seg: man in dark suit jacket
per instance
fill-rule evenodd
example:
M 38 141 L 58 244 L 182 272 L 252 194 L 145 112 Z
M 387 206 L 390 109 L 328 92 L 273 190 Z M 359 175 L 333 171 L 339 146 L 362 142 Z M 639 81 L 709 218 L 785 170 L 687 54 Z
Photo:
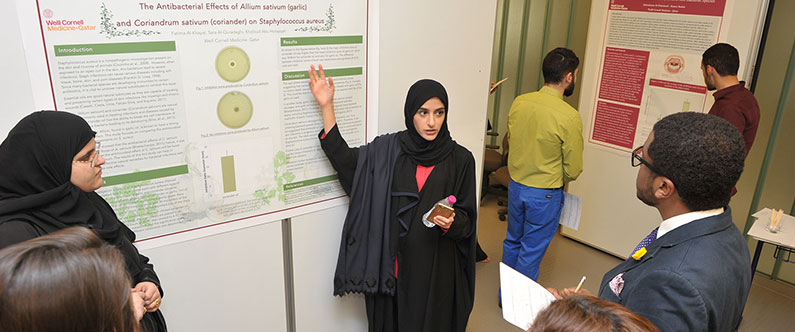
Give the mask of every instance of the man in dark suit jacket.
M 599 298 L 619 303 L 650 321 L 661 331 L 734 331 L 740 320 L 750 287 L 751 275 L 749 253 L 745 239 L 732 221 L 728 205 L 733 187 L 743 170 L 745 148 L 742 136 L 729 122 L 716 116 L 691 112 L 669 115 L 657 122 L 644 145 L 632 152 L 632 166 L 640 166 L 636 181 L 637 197 L 644 203 L 657 209 L 662 217 L 662 223 L 642 241 L 627 260 L 606 273 L 600 285 Z M 573 293 L 570 288 L 559 293 L 564 296 Z
M 741 233 L 733 223 L 728 205 L 732 190 L 743 169 L 745 150 L 743 138 L 729 122 L 711 115 L 687 112 L 670 115 L 656 123 L 644 146 L 637 148 L 632 154 L 633 166 L 640 166 L 636 181 L 637 197 L 645 203 L 658 209 L 663 221 L 639 246 L 627 260 L 606 273 L 601 283 L 599 297 L 610 301 L 617 302 L 648 319 L 662 331 L 734 331 L 740 320 L 750 287 L 751 273 L 747 244 Z
M 605 274 L 600 287 L 599 297 L 625 306 L 636 313 L 648 319 L 662 331 L 732 331 L 736 328 L 748 294 L 750 283 L 750 265 L 744 239 L 732 222 L 730 209 L 726 209 L 722 214 L 696 220 L 678 228 L 655 240 L 646 248 L 647 252 L 637 260 L 631 257 Z M 616 294 L 611 286 L 613 279 L 624 281 L 622 289 Z

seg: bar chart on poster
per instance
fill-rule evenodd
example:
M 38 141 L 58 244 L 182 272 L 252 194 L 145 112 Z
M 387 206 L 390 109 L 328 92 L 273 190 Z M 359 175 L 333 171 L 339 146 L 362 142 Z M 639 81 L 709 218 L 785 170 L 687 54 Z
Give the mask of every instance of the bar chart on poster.
M 38 0 L 37 6 L 53 101 L 58 110 L 73 112 L 85 118 L 96 132 L 105 158 L 103 187 L 98 191 L 112 206 L 122 221 L 136 233 L 140 241 L 268 214 L 281 217 L 313 211 L 314 204 L 344 196 L 334 171 L 319 146 L 316 135 L 322 127 L 320 113 L 307 85 L 309 65 L 322 63 L 336 82 L 337 118 L 350 145 L 363 145 L 366 137 L 368 54 L 368 0 L 239 2 L 233 1 L 199 2 L 187 1 L 90 1 L 72 2 Z
M 584 173 L 568 186 L 568 191 L 582 197 L 582 220 L 578 229 L 562 227 L 563 234 L 618 256 L 626 257 L 632 248 L 661 221 L 655 209 L 646 206 L 636 199 L 636 170 L 630 165 L 630 151 L 644 143 L 656 122 L 669 114 L 680 112 L 708 112 L 714 100 L 706 86 L 701 69 L 701 54 L 718 41 L 730 43 L 738 49 L 740 56 L 740 80 L 750 80 L 768 3 L 764 0 L 743 1 L 733 0 L 594 0 L 592 4 L 589 31 L 584 62 L 579 110 L 583 119 L 585 145 L 583 153 Z

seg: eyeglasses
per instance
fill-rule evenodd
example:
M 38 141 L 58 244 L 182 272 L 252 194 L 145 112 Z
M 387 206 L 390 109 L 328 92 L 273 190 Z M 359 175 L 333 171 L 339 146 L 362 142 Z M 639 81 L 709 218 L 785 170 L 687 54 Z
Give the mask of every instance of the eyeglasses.
M 647 161 L 642 157 L 643 153 L 643 146 L 635 148 L 632 152 L 632 157 L 631 159 L 632 167 L 637 167 L 642 164 L 646 166 L 655 173 L 662 176 L 668 177 L 661 172 L 657 168 Z
M 96 141 L 95 147 L 91 154 L 89 155 L 87 160 L 74 160 L 73 163 L 89 163 L 92 168 L 96 166 L 96 161 L 99 155 L 100 147 L 100 142 Z

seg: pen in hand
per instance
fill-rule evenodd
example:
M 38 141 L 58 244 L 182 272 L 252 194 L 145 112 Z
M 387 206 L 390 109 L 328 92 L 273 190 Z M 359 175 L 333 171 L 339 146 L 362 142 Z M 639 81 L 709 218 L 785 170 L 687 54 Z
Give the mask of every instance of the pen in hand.
M 580 281 L 576 288 L 575 287 L 574 293 L 578 293 L 581 288 L 583 284 L 586 279 L 586 276 L 583 276 Z

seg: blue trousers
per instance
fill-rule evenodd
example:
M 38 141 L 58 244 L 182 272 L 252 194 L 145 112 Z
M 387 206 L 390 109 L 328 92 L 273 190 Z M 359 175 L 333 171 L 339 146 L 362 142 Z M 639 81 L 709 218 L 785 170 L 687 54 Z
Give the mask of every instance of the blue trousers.
M 537 280 L 539 273 L 539 266 L 548 246 L 556 231 L 559 223 L 563 201 L 563 193 L 562 188 L 554 189 L 542 189 L 525 186 L 511 180 L 509 184 L 508 195 L 508 221 L 507 234 L 504 242 L 502 260 L 505 264 L 532 279 Z

